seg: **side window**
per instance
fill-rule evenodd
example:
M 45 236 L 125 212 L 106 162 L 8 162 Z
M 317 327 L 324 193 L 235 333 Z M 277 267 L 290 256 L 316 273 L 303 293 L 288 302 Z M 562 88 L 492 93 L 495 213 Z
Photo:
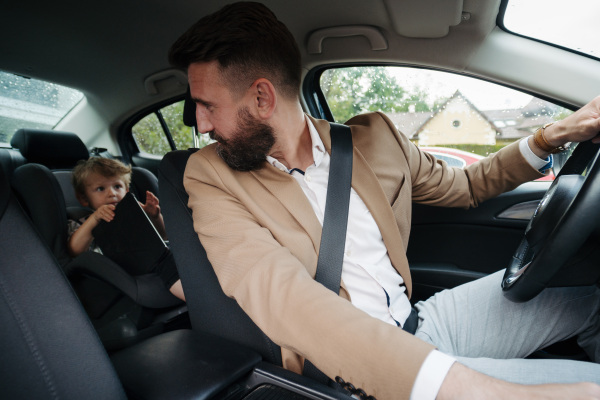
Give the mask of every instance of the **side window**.
M 133 137 L 140 151 L 149 154 L 161 156 L 172 150 L 171 149 L 169 142 L 157 115 L 153 113 L 143 118 L 137 123 L 132 128 Z
M 180 101 L 159 109 L 147 115 L 135 124 L 132 128 L 132 132 L 133 138 L 138 148 L 141 152 L 157 156 L 162 156 L 171 150 L 180 149 L 186 149 L 194 146 L 192 134 L 192 129 L 184 124 L 182 119 L 184 102 Z M 207 135 L 201 135 L 199 147 L 203 147 L 211 142 Z
M 549 122 L 562 119 L 573 112 L 560 106 L 521 92 L 477 79 L 439 71 L 404 67 L 373 67 L 367 66 L 329 69 L 321 75 L 320 87 L 336 122 L 344 122 L 356 114 L 373 111 L 381 111 L 387 114 L 399 130 L 409 137 L 411 141 L 430 153 L 454 166 L 464 167 L 513 142 L 530 135 L 541 126 Z M 554 178 L 552 174 L 542 180 L 550 180 Z

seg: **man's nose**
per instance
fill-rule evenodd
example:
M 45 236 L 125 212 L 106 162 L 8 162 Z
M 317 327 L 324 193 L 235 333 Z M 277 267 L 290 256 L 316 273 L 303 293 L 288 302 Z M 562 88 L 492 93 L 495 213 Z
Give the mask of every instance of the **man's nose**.
M 204 112 L 197 107 L 196 113 L 197 127 L 199 132 L 202 133 L 206 133 L 211 132 L 214 128 L 213 126 L 207 117 L 205 112 Z

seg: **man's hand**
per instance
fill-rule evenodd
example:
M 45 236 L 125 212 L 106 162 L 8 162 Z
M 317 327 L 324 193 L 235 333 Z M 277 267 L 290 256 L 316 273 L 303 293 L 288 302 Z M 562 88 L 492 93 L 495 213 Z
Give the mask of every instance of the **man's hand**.
M 514 400 L 523 399 L 540 400 L 545 399 L 549 400 L 554 399 L 558 400 L 571 399 L 600 399 L 600 386 L 592 383 L 534 385 L 522 385 L 505 382 L 474 371 L 458 363 L 454 363 L 447 375 L 438 393 L 437 400 L 454 399 L 471 399 L 475 400 L 492 399 L 507 399 Z
M 557 147 L 563 145 L 568 142 L 583 142 L 591 139 L 595 143 L 600 143 L 600 95 L 593 100 L 568 117 L 549 126 L 544 131 L 544 137 L 551 146 Z
M 111 222 L 114 218 L 115 214 L 114 209 L 115 211 L 115 206 L 111 204 L 106 204 L 108 205 L 103 205 L 98 208 L 92 215 L 96 222 L 101 222 L 99 221 L 103 220 L 107 222 Z

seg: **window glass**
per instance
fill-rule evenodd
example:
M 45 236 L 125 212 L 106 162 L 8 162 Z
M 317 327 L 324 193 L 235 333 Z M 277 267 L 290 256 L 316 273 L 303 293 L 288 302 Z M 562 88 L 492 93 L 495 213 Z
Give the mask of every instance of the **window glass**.
M 133 137 L 140 151 L 150 154 L 161 156 L 172 150 L 171 149 L 164 131 L 156 114 L 153 113 L 148 115 L 135 124 L 132 129 Z
M 79 91 L 44 81 L 23 77 L 0 71 L 0 145 L 7 146 L 16 130 L 23 128 L 46 129 L 52 129 L 77 103 L 83 99 L 83 94 Z
M 506 29 L 515 33 L 533 38 L 600 58 L 600 43 L 598 39 L 600 35 L 600 25 L 597 20 L 600 13 L 600 2 L 596 0 L 571 0 L 567 2 L 560 0 L 508 0 L 504 15 L 503 24 Z
M 322 73 L 320 86 L 336 122 L 343 123 L 356 114 L 372 111 L 381 111 L 387 114 L 399 130 L 409 137 L 412 142 L 436 155 L 443 154 L 445 160 L 453 159 L 452 165 L 461 166 L 456 158 L 462 159 L 466 166 L 488 155 L 513 142 L 530 135 L 542 125 L 566 117 L 572 111 L 527 94 L 473 78 L 437 71 L 404 67 L 351 67 L 330 69 Z M 547 180 L 554 177 L 541 178 Z
M 150 154 L 161 156 L 172 150 L 168 139 L 169 135 L 172 139 L 176 149 L 185 149 L 194 147 L 192 129 L 183 123 L 183 115 L 184 101 L 180 101 L 162 108 L 148 115 L 134 125 L 132 129 L 133 137 L 140 151 Z M 213 142 L 208 135 L 200 135 L 198 148 L 201 148 Z M 167 130 L 164 129 L 160 122 L 160 117 L 164 122 Z
M 192 129 L 183 123 L 183 111 L 184 101 L 178 102 L 163 108 L 159 111 L 163 117 L 168 127 L 177 149 L 186 149 L 192 146 L 193 141 L 192 134 Z

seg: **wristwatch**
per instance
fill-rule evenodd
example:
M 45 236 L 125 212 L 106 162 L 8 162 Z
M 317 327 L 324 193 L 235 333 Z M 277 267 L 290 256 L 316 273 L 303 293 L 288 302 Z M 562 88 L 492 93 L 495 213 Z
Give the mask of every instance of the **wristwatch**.
M 557 147 L 555 147 L 548 143 L 544 136 L 544 130 L 551 125 L 555 123 L 553 122 L 544 125 L 537 130 L 534 134 L 533 138 L 535 143 L 538 147 L 544 151 L 549 153 L 554 154 L 564 151 L 568 149 L 570 143 L 565 144 Z

